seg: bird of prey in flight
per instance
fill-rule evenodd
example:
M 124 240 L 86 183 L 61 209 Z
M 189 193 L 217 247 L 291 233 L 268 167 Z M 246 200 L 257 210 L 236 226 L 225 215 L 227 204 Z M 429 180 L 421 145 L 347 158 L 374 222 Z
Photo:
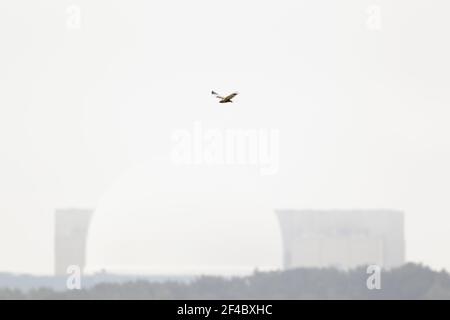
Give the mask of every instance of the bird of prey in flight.
M 227 96 L 224 97 L 220 95 L 214 91 L 211 91 L 212 95 L 214 95 L 219 99 L 220 99 L 219 103 L 226 103 L 233 102 L 232 100 L 238 93 L 236 92 L 232 93 Z

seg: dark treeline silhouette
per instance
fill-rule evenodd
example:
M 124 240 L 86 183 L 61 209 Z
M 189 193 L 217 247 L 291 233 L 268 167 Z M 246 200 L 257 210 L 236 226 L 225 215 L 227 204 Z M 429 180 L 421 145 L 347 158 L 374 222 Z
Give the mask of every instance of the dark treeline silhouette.
M 26 292 L 12 289 L 0 288 L 0 299 L 450 299 L 450 275 L 444 271 L 439 272 L 433 271 L 427 267 L 415 264 L 407 264 L 399 268 L 381 272 L 381 289 L 369 290 L 366 284 L 368 275 L 364 266 L 347 272 L 334 269 L 320 269 L 304 268 L 285 271 L 269 272 L 261 272 L 255 271 L 251 276 L 230 278 L 203 276 L 189 282 L 172 281 L 160 282 L 152 282 L 140 280 L 121 283 L 106 283 L 98 284 L 89 289 L 60 291 L 56 291 L 47 288 L 33 289 Z

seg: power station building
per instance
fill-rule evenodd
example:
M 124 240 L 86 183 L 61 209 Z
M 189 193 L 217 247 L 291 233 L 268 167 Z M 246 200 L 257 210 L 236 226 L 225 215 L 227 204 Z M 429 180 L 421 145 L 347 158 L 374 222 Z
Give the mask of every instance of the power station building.
M 89 226 L 93 211 L 92 210 L 76 209 L 66 209 L 62 210 L 56 210 L 55 214 L 54 265 L 54 271 L 56 276 L 67 275 L 67 270 L 68 266 L 75 265 L 80 267 L 82 272 L 86 264 L 85 263 L 87 235 Z
M 390 210 L 331 210 L 327 211 L 319 210 L 276 210 L 281 228 L 283 247 L 283 264 L 285 269 L 300 267 L 314 267 L 318 268 L 331 267 L 347 270 L 363 265 L 370 265 L 374 264 L 387 269 L 400 266 L 405 262 L 404 218 L 402 212 Z

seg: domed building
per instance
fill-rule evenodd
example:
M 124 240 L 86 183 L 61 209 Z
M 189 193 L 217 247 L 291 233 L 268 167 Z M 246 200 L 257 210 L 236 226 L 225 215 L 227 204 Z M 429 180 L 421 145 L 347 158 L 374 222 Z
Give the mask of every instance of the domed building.
M 282 259 L 281 236 L 276 216 L 270 203 L 268 195 L 263 191 L 264 177 L 259 175 L 258 169 L 246 166 L 217 166 L 174 165 L 170 161 L 158 160 L 149 165 L 133 167 L 120 176 L 103 196 L 94 214 L 88 237 L 86 273 L 102 272 L 129 274 L 198 275 L 202 274 L 235 275 L 249 273 L 256 269 L 263 270 L 280 268 Z

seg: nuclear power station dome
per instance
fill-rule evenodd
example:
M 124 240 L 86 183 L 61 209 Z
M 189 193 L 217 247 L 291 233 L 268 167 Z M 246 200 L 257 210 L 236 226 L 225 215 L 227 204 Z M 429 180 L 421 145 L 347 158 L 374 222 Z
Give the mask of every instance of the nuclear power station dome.
M 112 273 L 155 274 L 181 274 L 188 275 L 211 274 L 245 274 L 257 269 L 262 270 L 280 268 L 282 260 L 281 236 L 276 217 L 269 200 L 261 186 L 263 177 L 256 168 L 233 166 L 218 166 L 173 165 L 168 161 L 159 161 L 129 169 L 120 176 L 103 196 L 93 216 L 88 238 L 86 273 L 105 272 Z

